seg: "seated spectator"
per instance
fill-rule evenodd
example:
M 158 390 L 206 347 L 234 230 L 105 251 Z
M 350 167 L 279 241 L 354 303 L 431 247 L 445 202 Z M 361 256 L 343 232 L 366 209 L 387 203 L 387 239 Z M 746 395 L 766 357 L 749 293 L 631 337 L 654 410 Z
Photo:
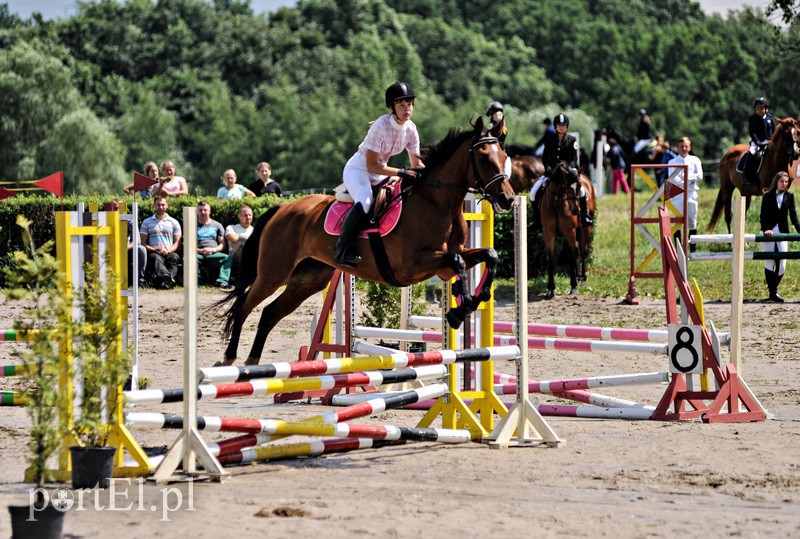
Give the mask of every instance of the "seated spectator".
M 225 199 L 240 199 L 246 196 L 254 197 L 256 196 L 254 192 L 237 183 L 237 179 L 236 172 L 232 169 L 230 169 L 225 171 L 222 178 L 225 184 L 226 185 L 218 190 L 217 197 Z
M 172 289 L 175 285 L 181 259 L 177 251 L 179 246 L 182 233 L 179 222 L 167 214 L 168 204 L 165 195 L 154 195 L 154 215 L 144 220 L 140 232 L 142 245 L 147 249 L 147 278 L 154 288 L 165 289 Z
M 154 180 L 158 180 L 158 167 L 155 162 L 147 162 L 144 167 L 144 175 Z M 141 190 L 137 193 L 142 200 L 146 200 L 152 198 L 153 194 L 152 190 L 156 187 L 154 185 Z M 131 183 L 123 188 L 123 191 L 127 194 L 131 194 L 134 187 L 134 183 Z
M 258 179 L 251 184 L 249 188 L 257 196 L 261 196 L 265 194 L 275 194 L 280 196 L 282 192 L 281 186 L 275 181 L 271 179 L 272 169 L 268 162 L 260 162 L 256 169 Z
M 153 195 L 177 196 L 189 194 L 187 179 L 179 176 L 175 176 L 175 164 L 171 161 L 165 161 L 162 165 L 162 177 L 159 178 L 159 183 L 153 186 Z
M 138 286 L 141 287 L 144 283 L 145 271 L 147 264 L 147 248 L 141 243 L 137 244 L 138 268 Z M 133 253 L 134 245 L 133 241 L 134 235 L 132 222 L 128 222 L 128 282 L 132 287 L 133 279 Z
M 226 287 L 230 276 L 230 266 L 226 269 L 223 267 L 229 256 L 223 252 L 225 247 L 224 238 L 224 230 L 221 224 L 211 218 L 211 210 L 209 204 L 205 201 L 200 201 L 197 206 L 197 220 L 198 224 L 197 235 L 198 277 L 199 284 L 214 285 L 220 287 Z
M 225 231 L 225 237 L 228 243 L 228 251 L 229 255 L 220 272 L 220 280 L 227 269 L 228 277 L 238 275 L 243 248 L 246 241 L 250 236 L 253 230 L 252 224 L 253 216 L 253 211 L 249 206 L 245 205 L 240 210 L 238 216 L 239 220 L 239 224 L 228 226 Z M 220 285 L 226 289 L 231 285 L 231 281 L 229 277 L 228 281 Z

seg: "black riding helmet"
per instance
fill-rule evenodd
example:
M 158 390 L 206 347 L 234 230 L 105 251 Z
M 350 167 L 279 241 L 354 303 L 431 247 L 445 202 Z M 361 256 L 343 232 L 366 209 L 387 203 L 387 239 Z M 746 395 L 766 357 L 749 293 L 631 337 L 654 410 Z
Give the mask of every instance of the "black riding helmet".
M 496 101 L 494 101 L 489 104 L 485 115 L 490 116 L 495 112 L 500 111 L 498 112 L 502 112 L 504 111 L 503 106 L 500 102 Z
M 408 83 L 398 81 L 388 87 L 385 93 L 385 102 L 387 107 L 392 108 L 396 101 L 408 99 L 413 99 L 416 97 L 413 89 Z
M 570 125 L 570 121 L 568 116 L 562 113 L 557 115 L 553 118 L 553 126 L 555 126 L 559 124 L 565 124 L 568 126 Z
M 759 106 L 763 106 L 767 108 L 769 107 L 769 105 L 768 100 L 764 97 L 760 97 L 756 99 L 754 103 L 754 107 Z

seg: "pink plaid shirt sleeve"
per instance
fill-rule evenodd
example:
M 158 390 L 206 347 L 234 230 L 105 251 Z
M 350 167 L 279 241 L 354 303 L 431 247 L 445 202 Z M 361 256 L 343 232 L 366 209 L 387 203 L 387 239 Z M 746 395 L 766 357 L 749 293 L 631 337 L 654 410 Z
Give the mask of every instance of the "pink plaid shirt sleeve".
M 410 121 L 403 126 L 392 125 L 393 120 L 390 114 L 381 117 L 373 123 L 367 135 L 358 150 L 366 156 L 366 150 L 371 150 L 378 154 L 381 163 L 386 164 L 391 156 L 398 154 L 407 149 L 415 154 L 419 154 L 419 136 L 415 125 Z

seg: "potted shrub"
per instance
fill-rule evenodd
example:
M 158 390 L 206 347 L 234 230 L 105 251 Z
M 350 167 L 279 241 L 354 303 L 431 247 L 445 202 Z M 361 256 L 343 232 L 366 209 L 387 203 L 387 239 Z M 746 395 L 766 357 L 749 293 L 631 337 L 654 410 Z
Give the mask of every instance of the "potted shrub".
M 26 379 L 25 405 L 31 424 L 27 477 L 36 484 L 31 505 L 9 506 L 13 537 L 61 537 L 64 514 L 59 508 L 49 504 L 43 488 L 48 476 L 48 460 L 55 455 L 61 441 L 60 433 L 67 427 L 59 423 L 71 405 L 57 387 L 60 373 L 58 342 L 54 337 L 64 319 L 71 316 L 69 297 L 59 286 L 59 264 L 50 253 L 52 242 L 47 243 L 37 250 L 31 238 L 28 221 L 20 216 L 17 220 L 29 245 L 30 254 L 20 251 L 13 253 L 14 265 L 4 270 L 9 288 L 6 293 L 10 299 L 26 301 L 29 305 L 15 322 L 13 327 L 21 332 L 30 332 L 33 337 L 28 350 L 15 352 L 14 356 L 27 365 L 22 378 Z
M 111 431 L 108 424 L 114 420 L 114 412 L 121 403 L 122 393 L 119 389 L 124 383 L 130 371 L 130 357 L 122 348 L 123 322 L 120 318 L 120 299 L 116 286 L 120 278 L 108 269 L 105 280 L 101 280 L 98 266 L 88 262 L 84 266 L 84 285 L 76 294 L 75 303 L 82 312 L 83 319 L 73 329 L 74 340 L 73 349 L 83 386 L 80 398 L 79 414 L 73 420 L 73 436 L 80 444 L 70 447 L 73 488 L 107 488 L 113 473 L 115 447 L 106 447 Z M 100 262 L 108 266 L 108 258 Z

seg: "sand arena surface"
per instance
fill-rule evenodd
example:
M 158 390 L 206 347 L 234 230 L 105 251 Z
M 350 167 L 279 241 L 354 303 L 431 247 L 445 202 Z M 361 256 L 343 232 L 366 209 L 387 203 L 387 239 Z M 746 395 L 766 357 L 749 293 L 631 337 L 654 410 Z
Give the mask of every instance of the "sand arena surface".
M 127 487 L 119 485 L 115 508 L 133 504 L 130 510 L 108 510 L 108 500 L 99 499 L 105 510 L 96 512 L 93 498 L 86 497 L 83 511 L 69 511 L 64 533 L 82 537 L 218 537 L 228 530 L 279 537 L 299 536 L 458 537 L 525 535 L 703 536 L 733 535 L 790 537 L 800 535 L 800 356 L 797 333 L 800 304 L 792 302 L 782 305 L 750 303 L 744 304 L 744 377 L 775 419 L 765 423 L 718 425 L 555 418 L 547 419 L 566 444 L 559 448 L 493 450 L 478 444 L 459 445 L 413 444 L 231 468 L 231 480 L 223 484 L 194 484 L 190 511 L 187 486 L 182 486 L 183 507 L 165 516 L 164 491 L 152 484 Z M 145 291 L 142 295 L 140 362 L 142 375 L 151 378 L 156 389 L 181 387 L 183 303 L 182 291 Z M 530 322 L 654 328 L 666 328 L 663 302 L 644 301 L 638 308 L 621 305 L 616 299 L 559 298 L 529 303 Z M 530 379 L 551 379 L 667 370 L 665 357 L 530 351 Z M 22 408 L 2 408 L 0 414 L 0 450 L 4 458 L 0 480 L 0 537 L 11 535 L 6 505 L 27 503 L 27 485 L 22 483 L 28 420 Z M 273 405 L 267 396 L 199 402 L 199 414 L 249 418 L 298 420 L 327 410 L 319 405 Z M 299 345 L 308 343 L 311 316 L 322 300 L 316 296 L 277 326 L 267 343 L 262 362 L 295 360 Z M 199 364 L 208 367 L 223 354 L 217 319 L 202 314 L 199 329 Z M 606 394 L 656 405 L 664 387 L 633 387 L 603 390 Z M 422 411 L 389 411 L 363 422 L 415 427 Z M 168 445 L 176 438 L 177 431 L 134 431 L 142 446 Z M 707 304 L 706 315 L 724 332 L 729 327 L 729 304 Z M 498 299 L 497 320 L 513 320 L 512 296 Z M 258 319 L 253 314 L 246 325 L 240 357 L 245 357 Z M 181 404 L 142 406 L 136 410 L 181 413 Z M 10 328 L 16 307 L 2 303 L 0 314 Z M 202 291 L 201 307 L 219 296 L 217 292 Z M 514 364 L 496 363 L 498 372 L 513 373 Z M 224 434 L 204 433 L 209 442 L 228 437 Z M 2 389 L 14 388 L 15 379 L 3 379 Z M 558 402 L 537 394 L 535 403 Z M 177 505 L 174 491 L 166 502 Z M 0 363 L 11 363 L 8 352 Z

